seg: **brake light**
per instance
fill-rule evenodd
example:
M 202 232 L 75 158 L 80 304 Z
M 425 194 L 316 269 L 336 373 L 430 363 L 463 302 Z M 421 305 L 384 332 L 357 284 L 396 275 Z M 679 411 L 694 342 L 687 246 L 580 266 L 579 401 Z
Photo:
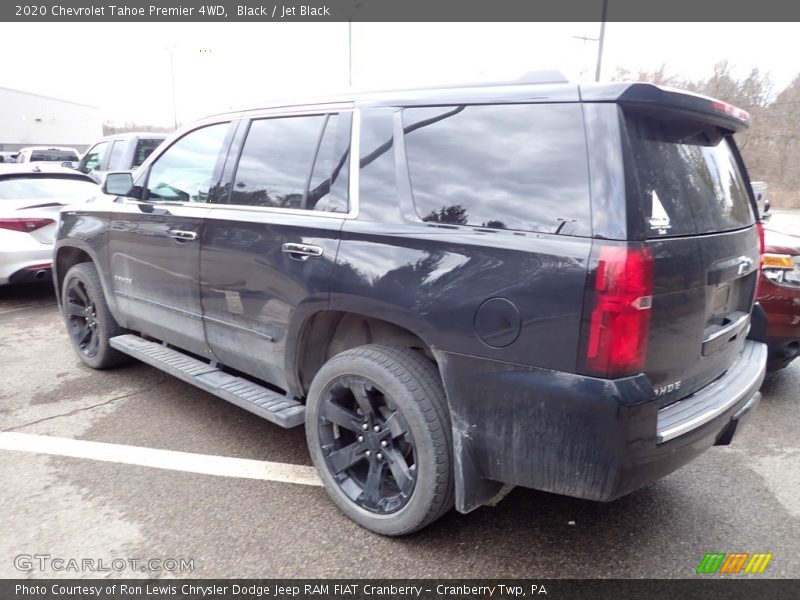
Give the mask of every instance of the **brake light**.
M 765 233 L 762 221 L 757 222 L 757 231 L 759 242 L 759 253 L 760 259 L 758 267 L 758 275 L 756 279 L 755 292 L 755 297 L 756 299 L 760 296 L 761 278 L 763 272 L 764 266 L 765 242 Z
M 712 101 L 711 104 L 714 109 L 728 114 L 741 121 L 745 122 L 749 121 L 750 117 L 749 113 L 730 104 L 718 101 Z
M 604 245 L 600 247 L 594 284 L 589 304 L 590 312 L 584 367 L 587 373 L 607 378 L 626 376 L 640 372 L 645 365 L 652 301 L 653 273 L 653 261 L 650 249 L 642 245 Z
M 0 229 L 4 229 L 29 233 L 56 222 L 52 219 L 42 218 L 2 218 L 0 221 Z

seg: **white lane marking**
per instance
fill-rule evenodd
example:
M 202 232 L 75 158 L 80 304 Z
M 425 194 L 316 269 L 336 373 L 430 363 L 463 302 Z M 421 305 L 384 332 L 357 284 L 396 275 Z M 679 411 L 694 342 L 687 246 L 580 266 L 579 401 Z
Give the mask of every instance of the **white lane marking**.
M 219 476 L 255 479 L 314 486 L 322 485 L 313 467 L 265 461 L 149 448 L 16 432 L 0 433 L 0 449 L 79 458 Z
M 12 313 L 26 310 L 30 310 L 43 307 L 57 306 L 57 303 L 50 303 L 46 304 L 42 304 L 24 307 L 21 307 L 0 311 L 0 315 Z

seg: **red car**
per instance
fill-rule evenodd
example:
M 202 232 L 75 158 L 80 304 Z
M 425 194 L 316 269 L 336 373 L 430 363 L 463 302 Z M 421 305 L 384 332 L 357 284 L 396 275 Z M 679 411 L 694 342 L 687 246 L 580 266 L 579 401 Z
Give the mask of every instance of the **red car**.
M 765 224 L 765 248 L 762 265 L 762 274 L 759 291 L 758 299 L 768 315 L 768 370 L 772 371 L 784 368 L 794 359 L 800 355 L 800 236 L 783 231 L 778 231 Z

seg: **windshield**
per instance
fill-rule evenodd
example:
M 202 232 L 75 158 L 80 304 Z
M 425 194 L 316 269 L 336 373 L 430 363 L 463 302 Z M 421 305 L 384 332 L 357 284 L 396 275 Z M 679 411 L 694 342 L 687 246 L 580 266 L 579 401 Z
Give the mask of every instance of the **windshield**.
M 51 149 L 47 150 L 35 150 L 31 152 L 30 162 L 52 162 L 75 161 L 79 160 L 77 155 L 74 151 Z
M 733 230 L 753 225 L 755 219 L 743 178 L 729 140 L 715 128 L 709 128 L 695 122 L 665 121 L 650 118 L 636 117 L 627 120 L 640 187 L 646 225 L 652 237 L 699 234 Z
M 0 180 L 0 200 L 49 200 L 66 202 L 87 199 L 98 194 L 99 188 L 96 184 L 77 178 L 51 177 L 35 176 L 37 177 L 14 177 Z

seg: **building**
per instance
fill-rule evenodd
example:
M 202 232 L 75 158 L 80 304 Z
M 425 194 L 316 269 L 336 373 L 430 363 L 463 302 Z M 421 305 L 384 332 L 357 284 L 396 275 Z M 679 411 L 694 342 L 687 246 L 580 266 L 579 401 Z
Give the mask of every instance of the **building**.
M 29 146 L 62 146 L 73 147 L 80 151 L 86 150 L 91 143 L 103 135 L 102 121 L 99 109 L 92 106 L 26 92 L 0 87 L 0 151 L 14 151 Z

